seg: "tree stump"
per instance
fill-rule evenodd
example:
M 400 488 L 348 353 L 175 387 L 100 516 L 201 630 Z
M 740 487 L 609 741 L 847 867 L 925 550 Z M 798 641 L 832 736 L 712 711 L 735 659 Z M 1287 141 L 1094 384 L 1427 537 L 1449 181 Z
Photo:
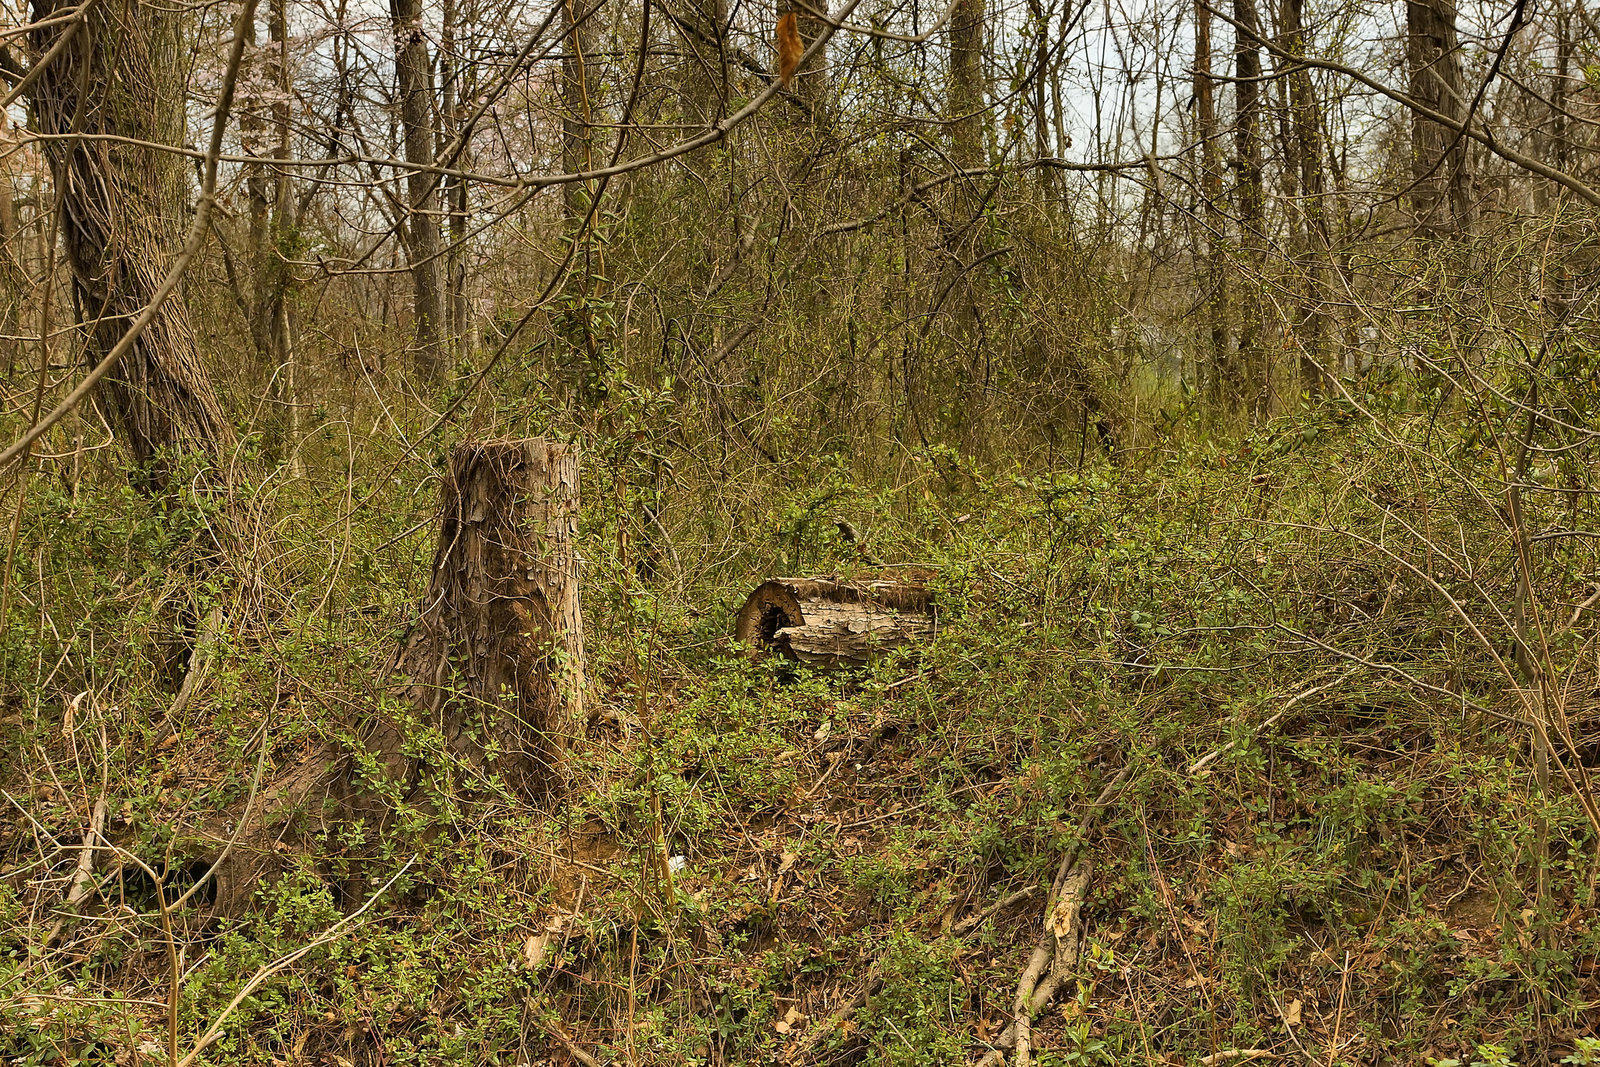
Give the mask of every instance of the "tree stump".
M 431 578 L 420 615 L 396 653 L 390 677 L 398 676 L 402 701 L 439 726 L 452 752 L 500 776 L 522 795 L 545 795 L 559 787 L 561 756 L 582 719 L 585 665 L 575 546 L 579 500 L 577 454 L 570 446 L 542 439 L 466 442 L 456 447 L 442 492 L 440 533 Z M 392 768 L 397 763 L 399 735 L 390 723 L 375 746 Z
M 769 579 L 751 593 L 736 617 L 736 637 L 757 656 L 776 653 L 811 666 L 834 667 L 865 664 L 893 649 L 930 640 L 938 628 L 933 594 L 923 583 L 925 572 L 912 572 L 900 575 L 846 580 L 835 577 Z

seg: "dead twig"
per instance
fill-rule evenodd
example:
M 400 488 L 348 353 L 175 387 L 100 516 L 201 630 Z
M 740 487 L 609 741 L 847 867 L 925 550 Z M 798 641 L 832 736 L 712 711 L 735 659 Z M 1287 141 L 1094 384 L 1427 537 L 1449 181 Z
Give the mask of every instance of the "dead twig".
M 85 834 L 74 877 L 64 901 L 64 913 L 51 928 L 43 943 L 47 949 L 62 932 L 68 919 L 74 917 L 78 907 L 89 891 L 91 879 L 94 871 L 97 844 L 102 838 L 108 811 L 107 801 L 102 797 L 94 806 L 89 826 Z
M 960 935 L 968 933 L 996 914 L 1030 898 L 1038 892 L 1040 886 L 1032 885 L 1010 894 L 974 915 L 962 920 L 951 927 L 951 932 Z
M 600 1067 L 599 1061 L 580 1047 L 555 1026 L 547 1026 L 545 1031 L 557 1040 L 576 1061 L 586 1067 Z
M 1280 710 L 1253 728 L 1250 734 L 1251 738 L 1259 736 L 1278 722 L 1293 708 L 1311 697 L 1345 682 L 1356 672 L 1356 668 L 1351 668 L 1335 679 L 1326 683 L 1303 691 L 1290 698 Z M 1237 747 L 1238 741 L 1230 741 L 1219 748 L 1201 757 L 1189 766 L 1188 771 L 1190 775 L 1198 774 L 1211 764 Z
M 866 981 L 859 991 L 824 1020 L 811 1027 L 803 1039 L 796 1046 L 792 1062 L 803 1062 L 807 1054 L 826 1037 L 842 1028 L 851 1015 L 862 1008 L 882 984 L 882 976 L 880 964 L 876 960 L 869 969 Z
M 1076 963 L 1081 932 L 1080 921 L 1082 903 L 1088 889 L 1091 866 L 1087 861 L 1074 864 L 1052 894 L 1056 902 L 1046 913 L 1046 929 L 1019 981 L 1012 1008 L 1012 1022 L 992 1044 L 991 1049 L 979 1062 L 979 1067 L 996 1067 L 1004 1062 L 1003 1051 L 1008 1048 L 1015 1049 L 1015 1063 L 1024 1067 L 1031 1063 L 1031 1019 L 1046 1009 Z

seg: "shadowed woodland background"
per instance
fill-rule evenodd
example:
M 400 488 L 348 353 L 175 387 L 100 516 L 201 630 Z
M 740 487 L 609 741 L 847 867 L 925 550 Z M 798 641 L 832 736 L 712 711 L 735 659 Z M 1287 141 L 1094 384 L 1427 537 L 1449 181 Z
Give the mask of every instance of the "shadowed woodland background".
M 7 125 L 0 148 L 0 510 L 6 533 L 0 621 L 0 1061 L 21 1064 L 941 1064 L 945 1063 L 1600 1064 L 1600 852 L 1595 403 L 1600 402 L 1600 14 L 1583 0 L 1484 5 L 1285 0 L 794 4 L 808 53 L 790 87 L 775 85 L 773 27 L 792 8 L 710 0 L 154 3 L 7 0 L 0 38 Z M 555 570 L 578 575 L 587 663 L 549 721 L 503 730 L 481 678 L 439 649 L 474 589 L 443 581 L 461 516 L 493 499 L 515 512 L 561 462 L 496 460 L 492 443 L 540 437 L 571 445 L 582 497 Z M 826 672 L 748 656 L 729 636 L 745 594 L 776 575 L 871 576 L 899 566 L 932 577 L 938 634 L 862 669 Z M 1045 946 L 1051 995 L 1024 1007 L 1034 948 Z

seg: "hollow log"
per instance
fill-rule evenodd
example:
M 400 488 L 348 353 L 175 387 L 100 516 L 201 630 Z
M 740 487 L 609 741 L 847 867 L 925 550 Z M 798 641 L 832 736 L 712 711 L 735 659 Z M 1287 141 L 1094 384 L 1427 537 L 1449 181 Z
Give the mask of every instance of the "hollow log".
M 576 449 L 553 441 L 532 439 L 466 442 L 456 447 L 443 489 L 439 538 L 430 582 L 419 616 L 397 651 L 392 668 L 401 702 L 441 729 L 451 752 L 501 777 L 517 792 L 534 797 L 559 789 L 561 757 L 582 721 L 585 662 L 575 546 L 579 498 Z M 374 746 L 396 770 L 398 729 L 380 724 Z
M 846 580 L 835 577 L 777 578 L 763 583 L 747 599 L 736 618 L 736 638 L 758 656 L 776 654 L 813 666 L 832 667 L 864 664 L 891 650 L 931 639 L 937 630 L 937 615 L 932 592 L 917 578 L 901 576 Z

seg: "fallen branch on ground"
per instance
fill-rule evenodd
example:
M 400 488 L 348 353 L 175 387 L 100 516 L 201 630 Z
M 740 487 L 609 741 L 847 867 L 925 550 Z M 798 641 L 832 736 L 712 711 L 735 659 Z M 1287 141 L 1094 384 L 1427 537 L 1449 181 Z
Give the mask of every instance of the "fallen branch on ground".
M 64 913 L 54 924 L 44 940 L 44 947 L 48 948 L 62 932 L 68 919 L 75 917 L 78 907 L 89 891 L 90 882 L 94 869 L 97 844 L 102 838 L 108 811 L 107 802 L 102 798 L 94 805 L 89 827 L 85 834 L 74 877 L 63 904 Z

